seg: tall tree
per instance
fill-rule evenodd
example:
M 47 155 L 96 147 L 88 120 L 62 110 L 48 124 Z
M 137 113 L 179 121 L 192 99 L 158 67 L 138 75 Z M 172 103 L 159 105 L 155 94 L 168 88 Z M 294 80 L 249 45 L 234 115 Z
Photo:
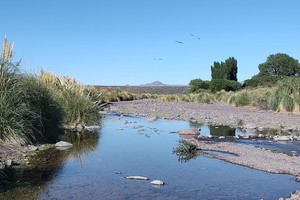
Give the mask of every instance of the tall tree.
M 228 80 L 232 80 L 237 81 L 237 74 L 238 70 L 237 65 L 237 60 L 233 58 L 235 57 L 229 57 L 226 61 L 225 59 L 225 63 L 227 71 L 227 78 Z
M 220 62 L 214 62 L 214 64 L 215 65 L 211 66 L 211 74 L 212 80 L 215 79 L 224 79 L 237 81 L 237 70 L 238 72 L 237 64 L 237 60 L 233 57 L 229 57 L 229 58 L 225 60 L 225 62 L 218 63 Z
M 300 65 L 297 59 L 295 59 L 286 54 L 282 53 L 279 53 L 275 54 L 269 55 L 265 63 L 260 64 L 258 68 L 260 69 L 259 75 L 264 75 L 283 76 L 292 76 L 299 75 L 300 71 Z

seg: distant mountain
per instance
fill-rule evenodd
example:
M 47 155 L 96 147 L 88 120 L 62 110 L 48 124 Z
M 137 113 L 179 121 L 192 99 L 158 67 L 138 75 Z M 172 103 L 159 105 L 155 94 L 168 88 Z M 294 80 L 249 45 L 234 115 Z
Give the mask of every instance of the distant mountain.
M 148 83 L 140 86 L 167 86 L 167 85 L 159 81 L 155 81 L 151 83 Z

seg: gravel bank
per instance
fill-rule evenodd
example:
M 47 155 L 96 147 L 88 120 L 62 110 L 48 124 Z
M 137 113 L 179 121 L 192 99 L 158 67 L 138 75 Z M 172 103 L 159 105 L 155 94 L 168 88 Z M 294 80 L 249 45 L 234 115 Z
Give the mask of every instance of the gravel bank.
M 251 107 L 237 107 L 221 102 L 213 102 L 209 104 L 203 104 L 191 102 L 178 102 L 166 103 L 151 99 L 147 99 L 145 100 L 140 100 L 114 103 L 110 106 L 110 110 L 129 114 L 147 117 L 153 116 L 166 119 L 185 120 L 189 121 L 191 120 L 196 121 L 205 125 L 211 124 L 212 125 L 225 125 L 247 129 L 260 129 L 265 128 L 278 129 L 289 132 L 294 134 L 298 134 L 298 130 L 300 130 L 300 115 L 289 113 L 279 113 L 272 111 L 261 110 Z

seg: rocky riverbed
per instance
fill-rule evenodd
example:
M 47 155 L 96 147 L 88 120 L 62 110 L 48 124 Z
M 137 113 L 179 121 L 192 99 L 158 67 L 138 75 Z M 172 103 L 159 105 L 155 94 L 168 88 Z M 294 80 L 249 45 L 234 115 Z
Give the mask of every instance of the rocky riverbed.
M 245 129 L 254 130 L 275 129 L 290 133 L 290 134 L 297 135 L 300 128 L 300 115 L 289 113 L 280 113 L 272 111 L 262 110 L 252 107 L 235 107 L 232 105 L 222 102 L 213 102 L 208 104 L 189 102 L 173 102 L 171 103 L 161 102 L 157 100 L 149 99 L 143 99 L 145 100 L 127 101 L 113 103 L 110 107 L 110 111 L 116 111 L 116 112 L 147 117 L 156 117 L 166 119 L 182 120 L 193 121 L 201 123 L 204 125 L 226 125 Z

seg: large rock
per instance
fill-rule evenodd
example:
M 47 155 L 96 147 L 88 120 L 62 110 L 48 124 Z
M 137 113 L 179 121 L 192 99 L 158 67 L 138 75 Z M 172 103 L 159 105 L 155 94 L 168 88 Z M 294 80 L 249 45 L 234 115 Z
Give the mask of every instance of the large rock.
M 140 176 L 127 176 L 126 179 L 139 180 L 149 180 L 149 178 Z
M 61 142 L 57 142 L 55 145 L 56 148 L 60 150 L 65 150 L 71 148 L 73 145 L 70 143 L 63 141 L 59 141 Z
M 187 129 L 183 130 L 180 130 L 179 133 L 181 135 L 200 135 L 200 129 Z
M 274 136 L 273 139 L 273 141 L 288 141 L 292 139 L 288 136 Z

